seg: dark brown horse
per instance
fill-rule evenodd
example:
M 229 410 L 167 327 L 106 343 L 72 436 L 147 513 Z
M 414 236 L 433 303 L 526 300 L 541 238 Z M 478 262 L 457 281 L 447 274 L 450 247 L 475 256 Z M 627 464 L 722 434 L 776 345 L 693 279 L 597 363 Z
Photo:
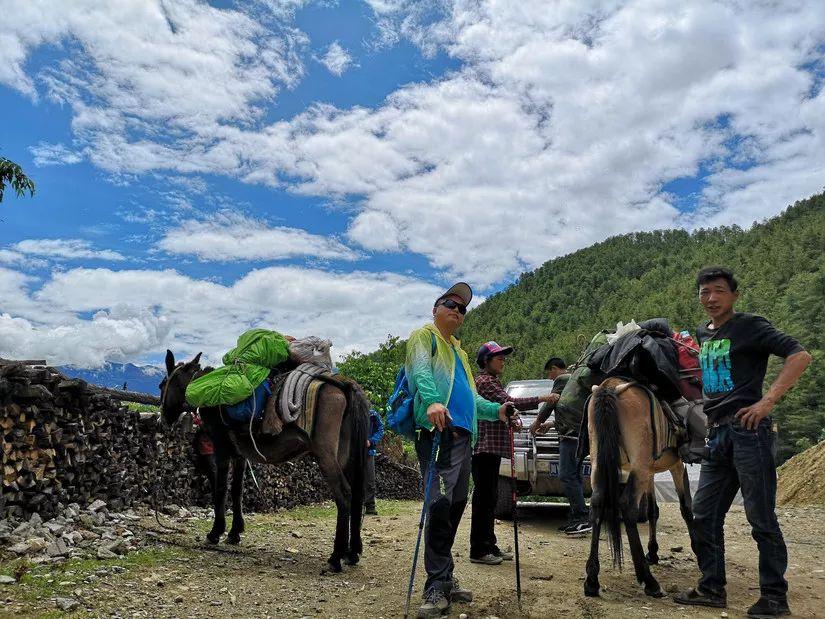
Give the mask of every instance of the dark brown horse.
M 320 390 L 317 403 L 314 435 L 310 436 L 294 424 L 287 424 L 277 436 L 257 435 L 254 444 L 247 429 L 227 425 L 219 407 L 199 408 L 204 429 L 214 444 L 216 472 L 213 488 L 214 524 L 206 539 L 217 544 L 226 529 L 225 506 L 230 463 L 233 471 L 231 492 L 233 511 L 233 521 L 226 542 L 237 545 L 244 528 L 242 509 L 243 479 L 246 461 L 276 464 L 310 453 L 317 461 L 321 471 L 331 490 L 337 507 L 337 524 L 333 551 L 328 560 L 329 570 L 340 573 L 342 557 L 348 565 L 356 565 L 362 552 L 361 532 L 364 470 L 366 463 L 370 404 L 359 385 L 353 381 L 345 379 L 324 385 Z M 201 370 L 200 353 L 191 361 L 176 364 L 173 353 L 167 350 L 166 363 L 167 375 L 161 383 L 161 414 L 166 423 L 174 425 L 188 406 L 185 399 L 186 386 L 196 377 L 212 369 Z
M 617 378 L 609 378 L 594 388 L 587 410 L 592 470 L 591 520 L 593 525 L 590 554 L 586 565 L 587 576 L 584 586 L 585 596 L 598 596 L 600 587 L 598 578 L 599 568 L 598 546 L 602 523 L 607 526 L 614 567 L 621 568 L 623 560 L 620 523 L 624 522 L 637 580 L 644 585 L 645 594 L 661 598 L 664 594 L 650 571 L 650 564 L 658 563 L 658 546 L 656 538 L 656 512 L 654 498 L 653 473 L 670 470 L 679 499 L 681 514 L 687 525 L 693 547 L 691 496 L 686 469 L 675 448 L 666 448 L 654 461 L 655 435 L 651 417 L 651 405 L 654 415 L 664 415 L 657 400 L 651 400 L 648 392 L 636 383 Z M 647 511 L 650 534 L 647 557 L 644 553 L 637 526 L 641 509 Z M 622 470 L 628 474 L 627 483 L 621 483 Z

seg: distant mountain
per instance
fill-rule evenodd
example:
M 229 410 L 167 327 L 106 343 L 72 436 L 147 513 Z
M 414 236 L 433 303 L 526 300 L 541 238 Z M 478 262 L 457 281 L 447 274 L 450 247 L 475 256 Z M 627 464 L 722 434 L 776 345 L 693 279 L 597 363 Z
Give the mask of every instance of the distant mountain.
M 132 391 L 159 395 L 159 384 L 165 374 L 164 370 L 155 366 L 140 366 L 130 363 L 123 364 L 119 363 L 108 363 L 101 367 L 93 369 L 80 368 L 73 366 L 63 366 L 58 369 L 70 378 L 80 378 L 92 384 L 110 388 L 123 389 L 125 384 L 127 390 Z

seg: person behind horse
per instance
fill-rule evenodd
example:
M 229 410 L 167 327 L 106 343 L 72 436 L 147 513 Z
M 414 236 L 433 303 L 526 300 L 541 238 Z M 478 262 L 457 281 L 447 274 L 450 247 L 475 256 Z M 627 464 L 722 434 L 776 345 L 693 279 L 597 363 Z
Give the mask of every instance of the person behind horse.
M 701 575 L 697 587 L 673 598 L 680 604 L 726 607 L 726 584 L 723 523 L 737 490 L 741 489 L 746 515 L 759 551 L 760 599 L 747 610 L 750 617 L 772 617 L 790 614 L 787 599 L 788 586 L 784 576 L 787 566 L 787 550 L 775 511 L 776 487 L 775 438 L 770 414 L 777 401 L 794 385 L 811 361 L 811 355 L 794 339 L 778 330 L 763 317 L 734 311 L 734 305 L 739 295 L 737 282 L 729 268 L 711 267 L 700 271 L 697 277 L 699 300 L 710 320 L 697 329 L 703 380 L 704 410 L 708 417 L 710 455 L 701 468 L 699 484 L 693 503 L 696 556 Z M 764 396 L 762 390 L 768 359 L 771 354 L 786 358 L 782 369 Z
M 470 562 L 494 565 L 513 559 L 513 555 L 498 548 L 494 530 L 495 518 L 495 508 L 498 498 L 499 470 L 502 457 L 510 458 L 510 439 L 507 425 L 499 420 L 493 421 L 478 420 L 478 440 L 473 451 L 472 462 L 472 475 L 474 486 L 472 501 L 472 514 L 470 540 Z M 482 372 L 474 378 L 478 394 L 490 401 L 499 403 L 512 402 L 517 409 L 523 411 L 535 409 L 541 403 L 551 401 L 549 393 L 540 397 L 512 398 L 507 394 L 500 380 L 504 367 L 506 356 L 513 352 L 513 347 L 501 347 L 493 340 L 482 345 L 478 351 L 476 361 Z
M 468 359 L 454 334 L 461 325 L 473 294 L 470 286 L 460 281 L 436 299 L 432 312 L 434 322 L 412 332 L 407 342 L 405 369 L 414 403 L 414 413 L 416 425 L 416 450 L 425 484 L 428 476 L 432 447 L 436 432 L 442 432 L 432 482 L 428 489 L 429 503 L 424 545 L 424 557 L 427 576 L 424 591 L 424 602 L 417 613 L 419 618 L 437 617 L 447 612 L 452 601 L 468 602 L 472 600 L 472 592 L 461 588 L 455 578 L 452 548 L 459 523 L 467 502 L 472 450 L 476 435 L 478 419 L 507 421 L 510 405 L 491 402 L 477 394 Z M 449 421 L 451 429 L 444 431 Z
M 584 497 L 584 482 L 577 455 L 579 442 L 579 429 L 584 412 L 583 407 L 563 400 L 561 396 L 571 377 L 563 360 L 557 357 L 550 358 L 545 367 L 547 377 L 554 380 L 553 391 L 557 396 L 551 401 L 541 407 L 537 417 L 529 430 L 535 435 L 543 435 L 552 427 L 556 428 L 559 434 L 559 477 L 564 486 L 564 492 L 570 506 L 567 522 L 559 527 L 559 531 L 575 536 L 587 534 L 592 530 L 587 506 Z M 548 420 L 551 413 L 555 413 L 554 420 Z
M 375 467 L 376 447 L 383 437 L 384 433 L 384 425 L 380 415 L 376 410 L 370 409 L 370 435 L 368 441 L 368 455 L 365 474 L 365 489 L 364 498 L 365 514 L 370 515 L 378 515 L 376 508 L 376 482 Z

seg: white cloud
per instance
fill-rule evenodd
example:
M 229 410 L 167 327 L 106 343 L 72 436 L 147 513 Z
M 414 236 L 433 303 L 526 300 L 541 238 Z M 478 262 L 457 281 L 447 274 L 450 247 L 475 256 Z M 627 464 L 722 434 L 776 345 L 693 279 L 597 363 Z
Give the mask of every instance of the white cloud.
M 0 356 L 44 356 L 52 363 L 99 364 L 107 360 L 125 360 L 162 352 L 169 346 L 180 358 L 203 350 L 211 361 L 216 363 L 241 332 L 252 327 L 272 328 L 298 337 L 312 334 L 334 340 L 336 355 L 356 350 L 371 351 L 390 334 L 405 336 L 412 330 L 431 319 L 432 302 L 444 289 L 421 280 L 392 273 L 344 273 L 294 267 L 272 267 L 252 271 L 228 285 L 192 278 L 173 271 L 78 269 L 53 273 L 49 280 L 30 291 L 36 281 L 0 267 Z M 94 313 L 90 321 L 82 317 L 87 313 Z
M 353 65 L 353 60 L 351 54 L 336 41 L 330 44 L 325 54 L 317 60 L 322 64 L 333 74 L 340 77 L 345 71 Z
M 169 27 L 159 4 L 135 2 L 125 13 L 90 4 L 86 11 L 62 9 L 48 15 L 43 2 L 24 2 L 0 45 L 0 79 L 27 93 L 43 87 L 49 95 L 72 102 L 74 136 L 92 162 L 110 171 L 132 175 L 151 170 L 183 174 L 221 174 L 313 195 L 358 198 L 348 237 L 369 250 L 409 251 L 423 255 L 446 275 L 461 276 L 482 287 L 614 234 L 649 228 L 750 222 L 774 214 L 793 201 L 820 190 L 825 172 L 825 90 L 821 86 L 825 45 L 825 15 L 819 0 L 784 3 L 738 3 L 704 0 L 675 4 L 666 0 L 568 0 L 539 4 L 468 0 L 453 1 L 369 0 L 385 44 L 406 37 L 429 56 L 440 50 L 460 62 L 460 69 L 432 81 L 401 87 L 375 109 L 315 105 L 293 118 L 265 126 L 259 120 L 263 103 L 272 99 L 281 84 L 294 84 L 302 72 L 296 50 L 307 44 L 286 22 L 273 38 L 252 16 L 189 2 L 176 5 Z M 70 34 L 89 52 L 72 52 L 60 70 L 46 70 L 34 81 L 23 70 L 29 51 L 46 41 L 65 40 Z M 710 169 L 697 214 L 681 214 L 662 187 L 671 180 L 695 175 L 701 169 Z
M 28 150 L 34 155 L 34 162 L 36 166 L 59 165 L 65 165 L 79 163 L 82 159 L 82 155 L 68 148 L 61 143 L 53 144 L 41 142 L 36 146 L 32 147 Z
M 179 226 L 168 231 L 156 246 L 172 254 L 193 254 L 202 260 L 211 261 L 257 260 L 278 260 L 302 256 L 321 259 L 354 260 L 358 258 L 357 253 L 333 238 L 311 234 L 303 230 L 289 227 L 270 227 L 264 222 L 230 212 L 221 212 L 204 221 L 194 220 L 183 221 Z
M 18 252 L 29 255 L 44 256 L 61 259 L 91 259 L 117 261 L 126 260 L 123 255 L 113 250 L 94 250 L 89 242 L 81 239 L 28 239 L 18 242 L 11 247 Z

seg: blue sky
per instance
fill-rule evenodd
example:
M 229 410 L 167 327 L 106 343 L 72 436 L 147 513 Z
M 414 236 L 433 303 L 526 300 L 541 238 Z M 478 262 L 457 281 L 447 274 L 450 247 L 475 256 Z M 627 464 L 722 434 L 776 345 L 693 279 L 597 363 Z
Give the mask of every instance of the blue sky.
M 337 353 L 372 349 L 390 333 L 402 336 L 427 318 L 433 297 L 456 278 L 470 282 L 481 298 L 510 284 L 519 273 L 613 235 L 652 228 L 747 224 L 776 214 L 788 204 L 822 189 L 825 137 L 825 18 L 816 1 L 788 7 L 735 7 L 707 0 L 676 7 L 652 0 L 507 5 L 493 2 L 260 0 L 253 2 L 127 1 L 115 9 L 87 0 L 72 8 L 36 0 L 11 0 L 16 20 L 0 43 L 0 105 L 10 116 L 0 136 L 0 154 L 19 162 L 38 184 L 35 199 L 6 196 L 0 217 L 0 356 L 45 356 L 55 363 L 156 362 L 168 346 L 184 355 L 203 350 L 214 360 L 249 326 L 267 326 L 297 335 L 316 334 L 333 339 Z

